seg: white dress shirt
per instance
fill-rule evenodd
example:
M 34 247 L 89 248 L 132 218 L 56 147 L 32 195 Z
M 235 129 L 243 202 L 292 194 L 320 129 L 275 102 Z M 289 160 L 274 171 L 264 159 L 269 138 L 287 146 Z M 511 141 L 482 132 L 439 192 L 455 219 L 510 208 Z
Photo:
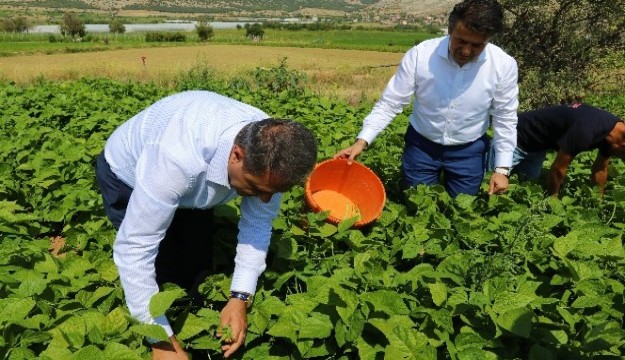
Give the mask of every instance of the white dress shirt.
M 177 208 L 189 208 L 208 209 L 237 197 L 236 192 L 230 188 L 227 170 L 228 159 L 237 134 L 245 124 L 268 118 L 267 114 L 253 107 L 208 91 L 189 91 L 167 97 L 157 102 L 123 124 L 110 136 L 105 147 L 105 157 L 115 175 L 133 189 L 125 215 L 114 243 L 114 260 L 118 268 L 128 307 L 132 315 L 143 322 L 161 324 L 169 336 L 174 334 L 164 315 L 153 320 L 149 312 L 149 303 L 152 296 L 159 291 L 155 278 L 155 260 L 160 242 L 164 237 Z M 243 197 L 233 278 L 231 289 L 251 293 L 255 292 L 258 278 L 266 266 L 265 261 L 270 239 L 272 223 L 278 212 L 282 194 L 275 194 L 268 203 L 264 203 L 257 197 Z
M 410 101 L 414 95 L 413 111 L 410 117 L 410 123 L 419 134 L 436 143 L 444 145 L 459 145 L 469 143 L 481 137 L 487 130 L 492 116 L 496 166 L 510 167 L 512 162 L 512 154 L 516 146 L 516 133 L 518 98 L 518 87 L 517 83 L 518 71 L 516 61 L 497 46 L 489 43 L 476 60 L 461 67 L 453 59 L 449 51 L 449 36 L 423 41 L 408 51 L 403 58 L 396 72 L 389 82 L 380 100 L 376 103 L 371 112 L 364 120 L 362 129 L 358 136 L 370 144 L 374 139 Z

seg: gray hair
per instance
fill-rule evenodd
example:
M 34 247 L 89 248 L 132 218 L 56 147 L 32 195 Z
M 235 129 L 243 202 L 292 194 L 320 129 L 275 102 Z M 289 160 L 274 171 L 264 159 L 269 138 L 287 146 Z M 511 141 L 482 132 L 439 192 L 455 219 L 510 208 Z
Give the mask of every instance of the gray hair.
M 312 170 L 317 160 L 317 145 L 315 135 L 303 125 L 292 120 L 268 118 L 260 121 L 253 122 L 244 126 L 237 135 L 234 142 L 243 149 L 243 170 L 256 176 L 262 176 L 269 172 L 272 185 L 282 192 L 286 191 L 298 184 L 303 183 Z
M 459 20 L 470 30 L 491 37 L 503 30 L 503 26 L 504 14 L 502 6 L 495 0 L 465 0 L 460 3 L 456 4 L 448 18 L 449 34 L 455 29 L 456 25 Z

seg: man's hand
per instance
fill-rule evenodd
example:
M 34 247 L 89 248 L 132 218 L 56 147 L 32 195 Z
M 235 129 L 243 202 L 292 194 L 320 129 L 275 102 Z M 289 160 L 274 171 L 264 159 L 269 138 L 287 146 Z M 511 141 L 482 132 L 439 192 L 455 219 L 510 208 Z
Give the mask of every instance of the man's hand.
M 222 338 L 224 357 L 228 357 L 236 351 L 245 341 L 247 326 L 247 304 L 243 301 L 239 299 L 231 298 L 221 313 L 221 323 L 216 336 Z M 223 333 L 223 329 L 226 325 L 230 328 L 231 338 L 226 338 Z
M 151 345 L 152 351 L 152 360 L 187 360 L 189 359 L 186 353 L 182 348 L 175 336 L 171 336 L 170 339 L 171 343 L 161 342 Z
M 345 158 L 348 160 L 348 164 L 351 164 L 357 156 L 358 156 L 363 152 L 367 145 L 367 143 L 365 140 L 358 138 L 354 144 L 349 147 L 338 152 L 333 158 Z
M 508 177 L 502 174 L 497 173 L 493 173 L 490 180 L 489 193 L 489 195 L 496 194 L 501 194 L 505 193 L 507 189 L 509 184 L 508 179 Z

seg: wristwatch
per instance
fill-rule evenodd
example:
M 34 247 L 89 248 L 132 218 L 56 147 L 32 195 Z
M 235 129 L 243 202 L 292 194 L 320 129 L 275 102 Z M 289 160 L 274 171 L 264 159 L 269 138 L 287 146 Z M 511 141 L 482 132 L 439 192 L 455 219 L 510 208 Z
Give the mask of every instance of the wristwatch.
M 509 176 L 511 172 L 510 168 L 500 167 L 496 167 L 494 170 L 495 173 L 501 174 L 507 176 Z
M 235 291 L 231 291 L 230 294 L 230 299 L 234 299 L 233 298 L 241 300 L 245 302 L 247 308 L 251 307 L 253 300 L 253 295 L 252 295 L 248 293 Z

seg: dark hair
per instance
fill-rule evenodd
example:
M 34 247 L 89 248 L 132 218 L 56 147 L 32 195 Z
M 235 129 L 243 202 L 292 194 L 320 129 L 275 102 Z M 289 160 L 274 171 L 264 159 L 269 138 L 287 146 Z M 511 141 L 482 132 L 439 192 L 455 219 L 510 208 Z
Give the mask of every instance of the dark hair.
M 243 170 L 257 176 L 262 176 L 269 171 L 271 184 L 282 192 L 290 189 L 295 185 L 303 183 L 312 170 L 317 160 L 317 145 L 315 136 L 303 125 L 291 120 L 269 118 L 245 125 L 236 136 L 235 143 L 243 149 Z
M 448 29 L 449 33 L 453 32 L 459 19 L 470 30 L 490 37 L 503 30 L 503 22 L 504 16 L 503 9 L 497 0 L 465 0 L 460 3 L 456 4 L 449 16 L 448 21 L 449 25 Z

